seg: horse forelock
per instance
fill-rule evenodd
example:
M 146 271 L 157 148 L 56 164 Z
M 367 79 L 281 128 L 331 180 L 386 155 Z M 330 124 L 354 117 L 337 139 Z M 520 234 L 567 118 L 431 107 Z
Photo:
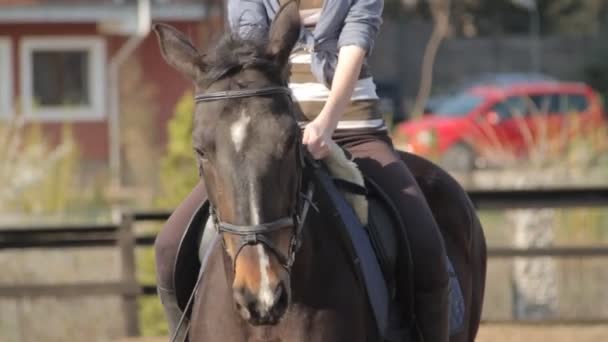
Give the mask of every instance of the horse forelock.
M 276 60 L 269 57 L 266 51 L 268 40 L 255 35 L 243 38 L 233 34 L 229 33 L 224 35 L 210 52 L 202 57 L 205 68 L 202 83 L 207 86 L 225 77 L 236 74 L 242 70 L 250 68 L 258 70 L 268 77 L 273 78 L 280 83 L 285 83 L 286 79 L 283 74 L 282 70 L 282 66 L 277 64 Z M 281 79 L 275 79 L 278 75 Z

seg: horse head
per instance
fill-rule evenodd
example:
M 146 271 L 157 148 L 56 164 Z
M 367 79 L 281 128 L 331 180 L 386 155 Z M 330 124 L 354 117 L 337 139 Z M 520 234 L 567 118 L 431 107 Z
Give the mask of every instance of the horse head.
M 294 236 L 297 229 L 300 185 L 302 169 L 300 165 L 300 131 L 292 109 L 291 97 L 286 90 L 288 74 L 288 58 L 299 36 L 300 26 L 297 2 L 291 1 L 282 8 L 271 25 L 268 37 L 252 37 L 248 40 L 227 33 L 213 50 L 205 54 L 200 53 L 182 33 L 166 25 L 154 26 L 164 58 L 169 64 L 194 82 L 197 102 L 194 115 L 193 145 L 212 206 L 216 225 L 222 233 L 227 275 L 232 281 L 232 289 L 235 306 L 243 319 L 254 325 L 276 324 L 284 315 L 291 301 L 290 268 L 294 254 Z

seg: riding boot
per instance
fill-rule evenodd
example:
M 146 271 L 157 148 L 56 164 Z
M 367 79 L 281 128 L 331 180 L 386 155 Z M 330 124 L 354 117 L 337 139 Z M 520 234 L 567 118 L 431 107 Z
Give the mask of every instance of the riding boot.
M 174 335 L 179 323 L 183 313 L 178 306 L 175 291 L 164 289 L 158 286 L 157 287 L 158 295 L 163 306 L 168 323 L 169 336 L 171 339 Z M 186 341 L 187 333 L 188 320 L 184 318 L 184 321 L 179 328 L 179 332 L 175 341 L 179 341 L 181 342 Z
M 423 292 L 417 292 L 415 296 L 415 307 L 418 330 L 421 336 L 421 342 L 447 342 L 449 339 L 449 282 L 446 285 L 433 291 Z

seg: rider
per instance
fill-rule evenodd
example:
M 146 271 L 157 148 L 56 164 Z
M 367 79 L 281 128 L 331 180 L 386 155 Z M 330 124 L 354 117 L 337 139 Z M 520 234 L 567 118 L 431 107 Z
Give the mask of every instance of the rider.
M 321 159 L 329 154 L 328 147 L 331 139 L 350 152 L 363 173 L 380 185 L 396 206 L 408 232 L 414 266 L 415 286 L 415 315 L 420 332 L 425 342 L 448 341 L 448 284 L 447 263 L 443 242 L 437 225 L 421 191 L 411 173 L 395 152 L 379 107 L 379 101 L 367 61 L 382 20 L 383 0 L 300 0 L 300 14 L 304 28 L 300 41 L 292 53 L 290 86 L 299 108 L 306 118 L 302 140 L 314 158 Z M 194 211 L 207 197 L 202 181 L 173 213 L 158 236 L 155 244 L 159 290 L 159 294 L 168 317 L 170 330 L 174 330 L 181 313 L 177 308 L 172 276 L 179 241 Z M 228 0 L 228 21 L 233 31 L 242 36 L 253 34 L 267 34 L 270 23 L 278 11 L 283 0 Z

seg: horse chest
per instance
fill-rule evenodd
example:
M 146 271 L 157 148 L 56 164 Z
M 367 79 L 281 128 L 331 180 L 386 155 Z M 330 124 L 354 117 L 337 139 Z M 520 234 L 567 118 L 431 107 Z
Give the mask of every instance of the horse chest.
M 271 327 L 254 327 L 248 326 L 245 330 L 245 341 L 250 342 L 328 342 L 342 341 L 365 342 L 365 334 L 361 331 L 352 325 L 356 320 L 349 316 L 334 310 L 322 310 L 294 305 L 284 319 L 279 325 Z
M 364 318 L 357 309 L 358 301 L 352 299 L 357 297 L 342 284 L 342 291 L 338 288 L 331 286 L 321 289 L 323 282 L 317 279 L 308 283 L 308 289 L 314 289 L 315 296 L 308 295 L 300 302 L 296 301 L 280 323 L 276 326 L 254 327 L 243 321 L 234 310 L 230 289 L 220 262 L 213 262 L 209 267 L 205 277 L 214 281 L 203 281 L 198 293 L 197 300 L 193 314 L 190 335 L 192 342 L 220 341 L 229 342 L 326 342 L 344 341 L 361 342 L 366 341 Z M 219 261 L 219 254 L 211 257 Z

